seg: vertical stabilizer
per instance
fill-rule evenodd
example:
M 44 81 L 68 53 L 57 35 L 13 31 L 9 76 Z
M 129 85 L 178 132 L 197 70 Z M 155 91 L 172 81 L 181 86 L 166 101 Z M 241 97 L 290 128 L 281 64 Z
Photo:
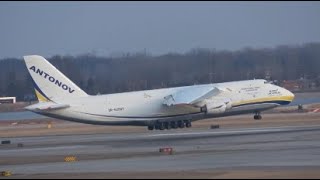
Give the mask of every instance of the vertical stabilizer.
M 56 101 L 60 99 L 64 99 L 89 96 L 81 89 L 68 78 L 57 69 L 44 58 L 42 56 L 34 55 L 28 56 L 23 56 L 28 70 L 32 78 L 36 94 L 39 101 Z

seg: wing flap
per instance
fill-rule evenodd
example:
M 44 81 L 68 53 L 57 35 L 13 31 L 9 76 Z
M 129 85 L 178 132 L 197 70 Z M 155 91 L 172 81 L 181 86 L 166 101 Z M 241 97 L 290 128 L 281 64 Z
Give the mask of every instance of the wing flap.
M 211 96 L 219 94 L 220 90 L 218 88 L 214 87 L 202 86 L 204 87 L 191 87 L 177 91 L 177 92 L 164 97 L 164 101 L 163 104 L 168 106 L 187 105 L 195 105 L 196 103 L 201 101 Z

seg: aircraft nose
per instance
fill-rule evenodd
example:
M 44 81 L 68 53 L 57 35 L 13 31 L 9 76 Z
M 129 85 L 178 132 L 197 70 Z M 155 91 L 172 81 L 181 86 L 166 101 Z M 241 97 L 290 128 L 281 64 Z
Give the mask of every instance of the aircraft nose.
M 286 90 L 286 93 L 289 98 L 290 101 L 294 101 L 293 100 L 295 96 L 293 93 L 288 90 Z

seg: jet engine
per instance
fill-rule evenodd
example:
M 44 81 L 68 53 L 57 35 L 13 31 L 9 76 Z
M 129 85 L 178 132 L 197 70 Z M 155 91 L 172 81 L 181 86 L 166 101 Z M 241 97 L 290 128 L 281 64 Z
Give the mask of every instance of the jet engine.
M 224 113 L 226 110 L 231 109 L 232 105 L 231 100 L 227 98 L 212 98 L 210 99 L 206 99 L 205 102 L 204 108 L 206 113 L 209 114 L 217 114 Z

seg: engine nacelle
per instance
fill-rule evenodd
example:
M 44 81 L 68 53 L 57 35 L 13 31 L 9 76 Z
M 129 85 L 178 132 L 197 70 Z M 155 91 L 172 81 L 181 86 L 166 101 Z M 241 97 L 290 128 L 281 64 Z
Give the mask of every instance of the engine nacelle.
M 220 114 L 225 112 L 226 110 L 231 109 L 232 105 L 231 100 L 226 98 L 221 99 L 216 98 L 213 98 L 205 100 L 205 110 L 207 114 Z

